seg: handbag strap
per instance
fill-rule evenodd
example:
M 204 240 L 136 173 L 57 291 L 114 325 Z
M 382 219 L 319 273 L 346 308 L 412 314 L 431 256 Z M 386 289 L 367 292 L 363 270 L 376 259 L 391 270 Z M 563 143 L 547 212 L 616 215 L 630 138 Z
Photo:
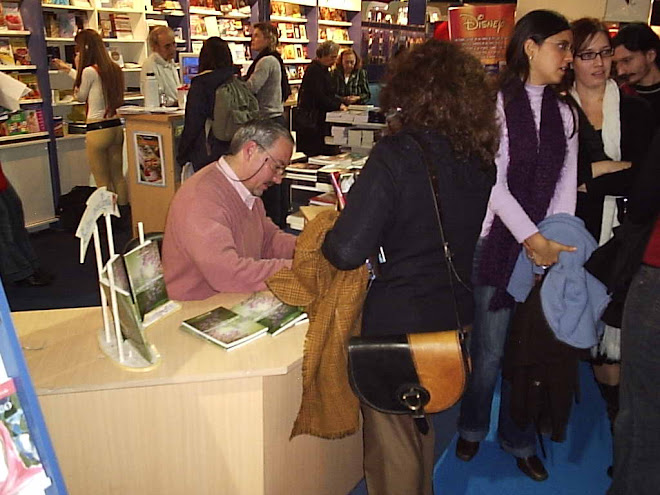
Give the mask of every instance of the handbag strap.
M 433 199 L 435 213 L 440 233 L 444 257 L 447 267 L 449 284 L 452 295 L 455 316 L 457 321 L 459 333 L 463 339 L 465 331 L 461 322 L 458 302 L 455 290 L 454 275 L 459 283 L 471 292 L 470 287 L 462 280 L 455 267 L 450 247 L 445 235 L 445 231 L 443 226 L 440 205 L 441 204 L 439 190 L 437 170 L 431 163 L 426 152 L 421 144 L 413 135 L 409 135 L 421 152 L 423 160 L 426 166 Z

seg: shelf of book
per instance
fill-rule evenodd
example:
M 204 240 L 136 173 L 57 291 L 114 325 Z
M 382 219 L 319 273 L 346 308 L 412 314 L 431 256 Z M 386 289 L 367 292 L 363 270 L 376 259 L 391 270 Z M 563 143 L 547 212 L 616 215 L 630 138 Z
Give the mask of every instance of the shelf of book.
M 112 8 L 108 7 L 101 7 L 96 9 L 97 12 L 121 13 L 126 14 L 141 14 L 145 13 L 145 10 L 133 9 Z
M 191 6 L 189 9 L 189 13 L 192 14 L 220 17 L 230 19 L 246 19 L 250 18 L 250 14 L 239 12 L 225 12 L 214 10 L 198 7 Z
M 9 36 L 27 36 L 31 34 L 29 30 L 0 30 L 0 37 Z
M 270 15 L 270 21 L 273 22 L 296 23 L 307 23 L 308 19 L 304 17 L 285 16 L 279 15 Z
M 319 25 L 330 26 L 351 27 L 352 23 L 347 21 L 343 21 L 323 20 L 319 20 L 318 23 Z
M 74 38 L 72 37 L 60 38 L 62 37 L 46 37 L 45 40 L 48 44 L 49 42 L 58 43 L 74 43 Z
M 63 5 L 42 3 L 41 5 L 43 10 L 57 10 L 80 11 L 91 11 L 95 9 L 89 5 L 89 7 L 85 6 Z
M 4 148 L 4 143 L 10 143 L 19 141 L 23 141 L 27 139 L 34 139 L 40 137 L 48 136 L 48 131 L 38 132 L 22 134 L 15 135 L 5 136 L 0 137 L 0 143 Z
M 103 38 L 104 43 L 105 42 L 112 43 L 137 43 L 144 44 L 145 42 L 144 40 L 136 39 L 113 38 Z
M 19 101 L 20 105 L 26 105 L 43 103 L 43 99 L 40 98 L 38 99 L 21 100 Z
M 309 39 L 305 39 L 285 38 L 280 38 L 279 41 L 281 43 L 309 43 L 310 40 Z
M 22 65 L 16 66 L 4 65 L 0 65 L 0 71 L 21 71 L 36 70 L 38 66 L 34 65 Z
M 312 59 L 283 59 L 283 63 L 286 64 L 307 64 L 311 63 Z

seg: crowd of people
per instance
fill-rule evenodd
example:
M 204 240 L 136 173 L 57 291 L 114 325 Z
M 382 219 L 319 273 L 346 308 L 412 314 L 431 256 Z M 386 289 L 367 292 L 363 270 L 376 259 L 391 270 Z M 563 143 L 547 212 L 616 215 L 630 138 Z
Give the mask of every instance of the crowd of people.
M 506 66 L 496 81 L 487 76 L 478 60 L 454 43 L 434 39 L 401 52 L 390 62 L 380 95 L 380 109 L 396 116 L 397 127 L 375 145 L 338 219 L 322 241 L 322 253 L 337 270 L 356 270 L 368 259 L 378 259 L 362 311 L 361 330 L 367 337 L 455 329 L 457 301 L 459 320 L 469 328 L 471 371 L 460 410 L 456 456 L 466 462 L 474 460 L 490 428 L 491 406 L 496 383 L 502 380 L 497 439 L 525 476 L 540 482 L 551 476 L 537 454 L 537 432 L 545 425 L 520 423 L 512 413 L 512 383 L 502 375 L 511 323 L 519 305 L 511 294 L 512 275 L 522 255 L 537 269 L 537 283 L 565 260 L 585 255 L 581 246 L 558 242 L 546 224 L 569 217 L 573 226 L 604 248 L 619 226 L 635 226 L 647 232 L 635 249 L 624 244 L 608 264 L 626 263 L 628 279 L 616 279 L 610 303 L 592 324 L 599 338 L 589 358 L 612 425 L 614 449 L 610 495 L 656 494 L 660 476 L 655 460 L 660 449 L 660 392 L 656 384 L 660 371 L 660 105 L 660 39 L 647 24 L 630 23 L 612 37 L 601 21 L 587 17 L 570 22 L 558 12 L 536 9 L 518 20 L 506 50 Z M 216 36 L 203 42 L 198 76 L 191 83 L 177 158 L 180 163 L 191 162 L 196 173 L 179 188 L 169 209 L 163 244 L 163 268 L 169 296 L 178 300 L 199 300 L 220 292 L 264 291 L 268 277 L 293 263 L 296 241 L 269 212 L 269 203 L 277 205 L 282 197 L 263 198 L 280 186 L 295 147 L 309 155 L 325 153 L 326 112 L 369 102 L 372 96 L 358 53 L 329 41 L 321 42 L 301 84 L 297 107 L 311 124 L 298 126 L 296 140 L 288 130 L 283 104 L 291 93 L 279 52 L 277 28 L 268 23 L 257 23 L 251 42 L 256 55 L 244 81 L 258 102 L 258 118 L 240 127 L 230 140 L 218 140 L 210 129 L 217 88 L 238 75 L 227 43 Z M 129 204 L 121 166 L 122 131 L 116 110 L 122 103 L 123 80 L 120 69 L 111 62 L 98 34 L 86 29 L 76 36 L 76 69 L 57 59 L 54 64 L 73 78 L 76 98 L 87 103 L 87 152 L 96 183 L 117 193 L 120 207 Z M 423 434 L 411 416 L 385 414 L 363 404 L 364 470 L 369 494 L 431 495 L 434 452 L 433 429 Z M 150 64 L 169 104 L 178 83 L 171 71 L 174 36 L 168 29 L 152 30 Z M 13 247 L 2 241 L 2 275 L 19 282 L 37 285 L 42 275 L 28 246 L 24 262 L 4 263 Z M 24 244 L 24 231 L 9 226 L 10 209 L 22 213 L 11 186 L 0 181 L 0 198 L 12 196 L 0 219 L 1 227 Z M 447 245 L 441 244 L 428 168 L 437 182 Z M 453 253 L 453 271 L 445 262 L 445 249 Z

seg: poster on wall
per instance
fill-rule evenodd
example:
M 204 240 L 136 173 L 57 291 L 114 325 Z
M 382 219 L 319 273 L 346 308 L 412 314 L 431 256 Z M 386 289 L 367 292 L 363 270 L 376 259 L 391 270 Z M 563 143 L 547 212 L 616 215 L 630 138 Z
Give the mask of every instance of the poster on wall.
M 142 184 L 165 187 L 165 179 L 165 175 L 162 151 L 162 136 L 156 133 L 134 132 L 135 150 L 135 155 L 137 159 L 137 180 L 138 184 Z
M 513 31 L 516 4 L 495 4 L 493 5 L 472 5 L 450 8 L 448 12 L 449 22 L 449 31 L 450 39 L 458 43 L 480 60 L 489 73 L 497 74 L 505 64 L 505 57 L 506 47 Z
M 650 18 L 653 0 L 607 0 L 604 21 L 613 22 L 639 22 L 648 23 Z

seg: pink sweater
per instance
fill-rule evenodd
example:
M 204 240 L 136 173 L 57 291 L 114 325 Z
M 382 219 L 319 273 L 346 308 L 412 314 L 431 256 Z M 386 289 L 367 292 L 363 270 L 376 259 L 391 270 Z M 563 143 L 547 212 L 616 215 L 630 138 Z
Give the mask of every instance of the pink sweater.
M 500 123 L 500 145 L 495 160 L 497 168 L 497 181 L 492 189 L 488 207 L 484 221 L 482 225 L 481 237 L 488 236 L 495 215 L 499 216 L 502 221 L 519 243 L 536 233 L 538 229 L 508 189 L 507 176 L 509 161 L 509 142 L 504 110 L 502 94 L 498 93 L 497 109 L 498 119 Z M 560 103 L 560 109 L 567 141 L 567 149 L 563 168 L 546 216 L 558 213 L 567 213 L 574 216 L 576 206 L 577 192 L 577 157 L 578 147 L 577 116 L 573 117 L 571 109 L 565 103 Z M 525 86 L 536 125 L 537 135 L 540 127 L 541 108 L 543 93 L 545 86 L 537 86 L 526 84 Z
M 266 289 L 265 280 L 283 267 L 290 267 L 294 249 L 296 237 L 283 232 L 266 217 L 262 201 L 257 198 L 251 211 L 244 203 L 236 190 L 218 167 L 212 162 L 184 183 L 173 199 L 168 215 L 163 244 L 163 269 L 169 297 L 175 300 L 198 300 L 207 298 L 219 292 L 252 292 Z

